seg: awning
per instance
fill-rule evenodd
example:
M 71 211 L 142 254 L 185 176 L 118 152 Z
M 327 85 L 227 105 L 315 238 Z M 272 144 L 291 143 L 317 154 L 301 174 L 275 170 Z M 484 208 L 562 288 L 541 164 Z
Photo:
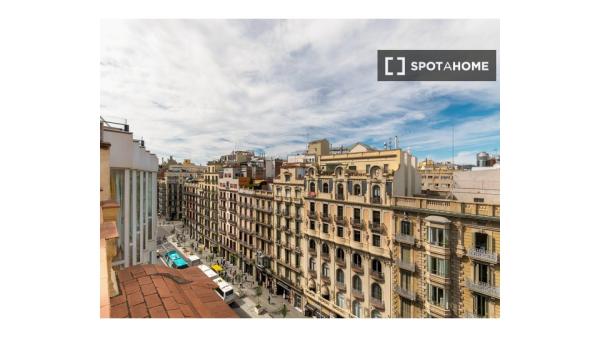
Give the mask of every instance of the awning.
M 311 304 L 307 304 L 304 306 L 305 310 L 308 310 L 313 312 L 318 311 L 318 309 L 312 305 Z
M 283 282 L 278 280 L 277 282 L 277 286 L 278 285 L 287 290 L 287 291 L 291 291 L 291 290 L 290 286 Z

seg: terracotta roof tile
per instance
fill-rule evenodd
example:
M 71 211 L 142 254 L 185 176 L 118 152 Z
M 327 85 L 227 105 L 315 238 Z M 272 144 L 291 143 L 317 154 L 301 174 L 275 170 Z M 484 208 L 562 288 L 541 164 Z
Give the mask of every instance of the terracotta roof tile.
M 144 303 L 140 303 L 142 304 L 135 305 L 131 310 L 131 317 L 134 318 L 144 318 L 149 316 L 146 306 Z
M 168 314 L 170 318 L 184 318 L 184 317 L 183 313 L 179 310 L 178 309 L 176 310 L 168 310 Z
M 153 295 L 146 296 L 145 299 L 146 305 L 148 308 L 152 308 L 157 306 L 162 305 L 162 302 L 158 295 L 159 294 L 151 294 Z
M 167 312 L 165 311 L 164 307 L 160 306 L 158 306 L 156 307 L 150 308 L 149 311 L 151 318 L 168 318 Z
M 118 281 L 121 294 L 111 298 L 111 317 L 198 317 L 238 317 L 236 313 L 214 293 L 215 284 L 197 268 L 191 268 L 179 270 L 157 265 L 138 265 L 118 271 Z
M 142 294 L 143 292 L 144 296 L 147 296 L 153 294 L 155 294 L 157 291 L 154 285 L 152 284 L 141 285 Z

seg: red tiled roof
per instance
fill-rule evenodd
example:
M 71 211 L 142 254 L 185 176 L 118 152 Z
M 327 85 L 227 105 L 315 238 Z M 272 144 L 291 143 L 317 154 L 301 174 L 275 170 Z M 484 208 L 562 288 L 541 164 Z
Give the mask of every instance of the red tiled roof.
M 111 298 L 111 318 L 206 318 L 237 318 L 238 316 L 233 310 L 218 297 L 214 291 L 216 285 L 197 268 L 193 267 L 179 270 L 157 265 L 139 265 L 127 268 L 118 271 L 117 276 L 120 290 L 120 294 Z

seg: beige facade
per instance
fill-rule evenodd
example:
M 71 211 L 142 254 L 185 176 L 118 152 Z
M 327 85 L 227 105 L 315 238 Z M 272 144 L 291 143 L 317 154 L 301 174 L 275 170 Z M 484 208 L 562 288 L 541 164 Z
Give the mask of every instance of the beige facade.
M 189 217 L 218 211 L 219 223 L 214 222 L 215 230 L 199 227 L 197 240 L 239 267 L 256 280 L 289 299 L 291 304 L 309 316 L 328 317 L 499 317 L 500 251 L 500 205 L 493 204 L 452 201 L 420 197 L 421 183 L 414 157 L 399 149 L 379 151 L 358 143 L 346 152 L 316 156 L 316 163 L 285 163 L 272 182 L 252 183 L 240 175 L 237 167 L 210 166 L 199 183 L 189 183 L 191 194 L 202 193 L 218 187 L 217 207 L 211 209 L 203 198 Z M 213 226 L 213 220 L 208 216 L 204 219 Z

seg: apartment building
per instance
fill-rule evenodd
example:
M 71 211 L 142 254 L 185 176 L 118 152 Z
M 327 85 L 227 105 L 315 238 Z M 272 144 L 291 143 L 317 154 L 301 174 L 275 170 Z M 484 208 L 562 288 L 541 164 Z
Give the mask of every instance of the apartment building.
M 305 243 L 303 239 L 304 229 L 303 223 L 304 213 L 304 203 L 303 199 L 304 183 L 307 167 L 302 164 L 287 164 L 282 167 L 280 173 L 273 181 L 275 237 L 275 255 L 273 267 L 276 282 L 272 285 L 275 293 L 290 299 L 294 307 L 301 309 L 304 301 L 303 292 L 303 284 L 305 272 L 304 267 L 307 263 L 303 260 L 305 249 Z
M 155 254 L 156 246 L 157 206 L 156 202 L 158 161 L 157 157 L 146 149 L 143 140 L 134 139 L 127 123 L 107 121 L 101 118 L 100 128 L 101 134 L 101 143 L 110 144 L 110 150 L 108 156 L 108 164 L 110 168 L 110 195 L 107 199 L 114 201 L 119 205 L 116 221 L 118 236 L 116 243 L 116 253 L 111 264 L 117 269 L 145 263 L 153 263 L 157 260 Z
M 415 157 L 400 149 L 377 150 L 361 143 L 331 151 L 325 139 L 308 144 L 314 162 L 285 162 L 273 180 L 254 179 L 247 168 L 248 158 L 244 154 L 229 155 L 230 159 L 246 158 L 246 162 L 213 162 L 198 182 L 188 182 L 191 213 L 186 212 L 190 227 L 197 232 L 196 240 L 238 267 L 266 287 L 288 299 L 293 306 L 314 317 L 500 317 L 499 287 L 500 277 L 499 254 L 500 213 L 499 203 L 468 200 L 452 200 L 421 194 L 421 182 Z M 205 193 L 211 190 L 216 191 L 213 199 Z M 199 195 L 199 204 L 194 203 L 194 195 Z
M 500 205 L 409 197 L 394 197 L 390 206 L 394 213 L 394 228 L 395 238 L 393 248 L 395 263 L 393 270 L 394 295 L 392 305 L 392 317 L 500 317 L 500 312 Z
M 161 182 L 164 192 L 160 191 L 159 197 L 164 194 L 164 199 L 163 204 L 164 210 L 163 214 L 167 220 L 174 221 L 178 221 L 183 220 L 183 211 L 184 213 L 183 200 L 184 185 L 188 180 L 197 179 L 201 176 L 205 169 L 205 167 L 193 164 L 189 159 L 185 159 L 183 163 L 169 164 L 164 174 L 164 182 Z
M 306 238 L 307 242 L 305 295 L 307 300 L 306 314 L 318 317 L 393 317 L 391 300 L 394 288 L 393 281 L 393 226 L 394 212 L 389 208 L 395 196 L 410 196 L 419 191 L 419 180 L 416 168 L 416 158 L 399 149 L 379 151 L 359 143 L 351 147 L 344 153 L 319 156 L 316 167 L 308 168 L 305 185 Z

